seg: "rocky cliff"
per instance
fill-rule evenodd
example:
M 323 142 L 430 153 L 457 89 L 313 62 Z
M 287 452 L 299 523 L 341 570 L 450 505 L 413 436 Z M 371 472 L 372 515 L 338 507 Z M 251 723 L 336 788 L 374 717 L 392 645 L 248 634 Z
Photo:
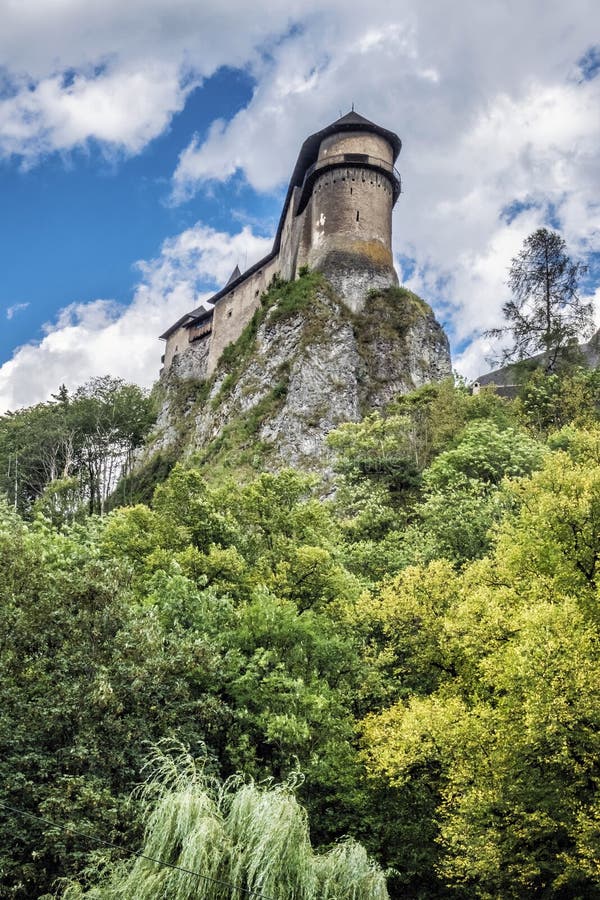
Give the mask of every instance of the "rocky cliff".
M 364 414 L 389 402 L 394 396 L 451 374 L 448 339 L 426 303 L 406 289 L 394 287 L 370 292 L 360 313 L 351 311 L 321 274 L 313 271 L 290 283 L 275 281 L 263 297 L 262 304 L 236 343 L 228 346 L 210 380 L 195 379 L 193 359 L 183 357 L 159 383 L 160 412 L 156 432 L 146 454 L 165 452 L 181 457 L 193 455 L 196 463 L 218 473 L 225 469 L 273 469 L 287 464 L 310 469 L 327 469 L 326 434 L 342 422 L 359 420 Z

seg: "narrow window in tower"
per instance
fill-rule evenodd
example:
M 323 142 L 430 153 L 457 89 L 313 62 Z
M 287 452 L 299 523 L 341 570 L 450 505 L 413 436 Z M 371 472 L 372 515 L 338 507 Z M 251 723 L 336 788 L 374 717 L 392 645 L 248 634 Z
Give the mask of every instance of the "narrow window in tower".
M 356 218 L 357 223 L 359 220 L 359 212 L 357 209 Z
M 353 191 L 352 186 L 350 189 L 350 193 L 352 196 Z

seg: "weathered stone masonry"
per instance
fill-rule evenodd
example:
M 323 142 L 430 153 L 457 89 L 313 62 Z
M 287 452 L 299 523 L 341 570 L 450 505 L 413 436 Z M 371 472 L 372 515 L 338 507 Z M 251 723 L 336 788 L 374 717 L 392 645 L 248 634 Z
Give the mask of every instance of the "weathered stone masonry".
M 181 377 L 205 378 L 213 372 L 225 347 L 237 339 L 259 305 L 261 296 L 276 273 L 286 280 L 293 280 L 304 265 L 323 271 L 346 304 L 356 313 L 363 308 L 368 289 L 397 285 L 391 245 L 392 210 L 400 192 L 400 180 L 394 165 L 402 144 L 398 136 L 352 112 L 306 139 L 301 150 L 289 185 L 272 252 L 242 275 L 237 268 L 226 286 L 205 304 L 182 317 L 160 336 L 165 340 L 164 371 L 172 370 Z

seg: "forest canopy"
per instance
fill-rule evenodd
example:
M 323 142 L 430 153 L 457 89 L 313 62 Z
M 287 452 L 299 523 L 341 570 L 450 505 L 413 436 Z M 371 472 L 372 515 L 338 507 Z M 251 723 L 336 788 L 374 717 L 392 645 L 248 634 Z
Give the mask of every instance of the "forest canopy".
M 317 477 L 290 470 L 210 485 L 201 471 L 178 463 L 155 487 L 151 502 L 125 505 L 118 491 L 102 501 L 86 463 L 86 421 L 125 455 L 140 441 L 152 418 L 147 398 L 108 382 L 0 420 L 0 458 L 30 459 L 28 481 L 6 480 L 0 512 L 0 621 L 2 698 L 0 728 L 0 898 L 164 896 L 165 878 L 127 853 L 154 846 L 167 864 L 195 857 L 192 865 L 248 888 L 273 884 L 276 896 L 431 898 L 600 898 L 598 563 L 600 556 L 600 431 L 597 371 L 572 370 L 530 378 L 515 401 L 485 390 L 474 396 L 449 381 L 428 386 L 355 423 L 343 426 L 328 438 L 336 456 L 335 490 L 325 495 Z M 256 840 L 284 841 L 303 877 L 284 893 L 259 846 L 253 856 L 248 836 L 238 858 L 203 855 L 203 843 L 186 844 L 186 835 L 198 833 L 198 817 L 184 810 L 211 809 L 207 823 L 233 842 L 232 809 L 247 801 L 247 814 L 283 800 L 281 831 L 253 817 Z M 161 750 L 176 779 L 155 778 L 151 792 L 136 790 L 165 741 L 186 749 L 187 770 Z M 77 480 L 71 506 L 49 503 L 49 487 L 65 477 Z M 343 880 L 354 865 L 377 886 L 352 895 Z M 340 882 L 310 895 L 329 864 Z M 48 438 L 36 462 L 31 451 L 41 432 Z M 119 412 L 121 395 L 134 416 Z

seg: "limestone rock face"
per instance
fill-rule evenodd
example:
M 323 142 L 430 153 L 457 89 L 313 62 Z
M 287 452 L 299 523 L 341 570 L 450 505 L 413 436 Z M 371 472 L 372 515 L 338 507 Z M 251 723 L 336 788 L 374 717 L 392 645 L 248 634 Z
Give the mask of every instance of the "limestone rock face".
M 329 251 L 325 258 L 320 261 L 316 268 L 323 273 L 335 291 L 354 314 L 360 314 L 365 308 L 368 295 L 376 291 L 398 286 L 398 277 L 392 265 L 386 262 L 353 253 L 338 251 Z
M 176 354 L 173 358 L 171 365 L 172 377 L 177 380 L 196 379 L 204 379 L 206 376 L 208 358 L 210 347 L 209 335 L 203 338 L 193 343 L 187 348 L 185 353 Z
M 343 422 L 360 420 L 367 413 L 424 384 L 447 377 L 452 371 L 447 337 L 427 304 L 405 289 L 393 287 L 371 293 L 360 312 L 352 312 L 320 274 L 313 273 L 298 281 L 271 288 L 264 304 L 237 343 L 228 348 L 209 382 L 187 383 L 189 398 L 182 401 L 181 390 L 186 384 L 169 375 L 155 446 L 164 449 L 177 438 L 184 454 L 194 454 L 200 463 L 275 469 L 284 465 L 323 470 L 330 462 L 325 440 L 328 433 Z

